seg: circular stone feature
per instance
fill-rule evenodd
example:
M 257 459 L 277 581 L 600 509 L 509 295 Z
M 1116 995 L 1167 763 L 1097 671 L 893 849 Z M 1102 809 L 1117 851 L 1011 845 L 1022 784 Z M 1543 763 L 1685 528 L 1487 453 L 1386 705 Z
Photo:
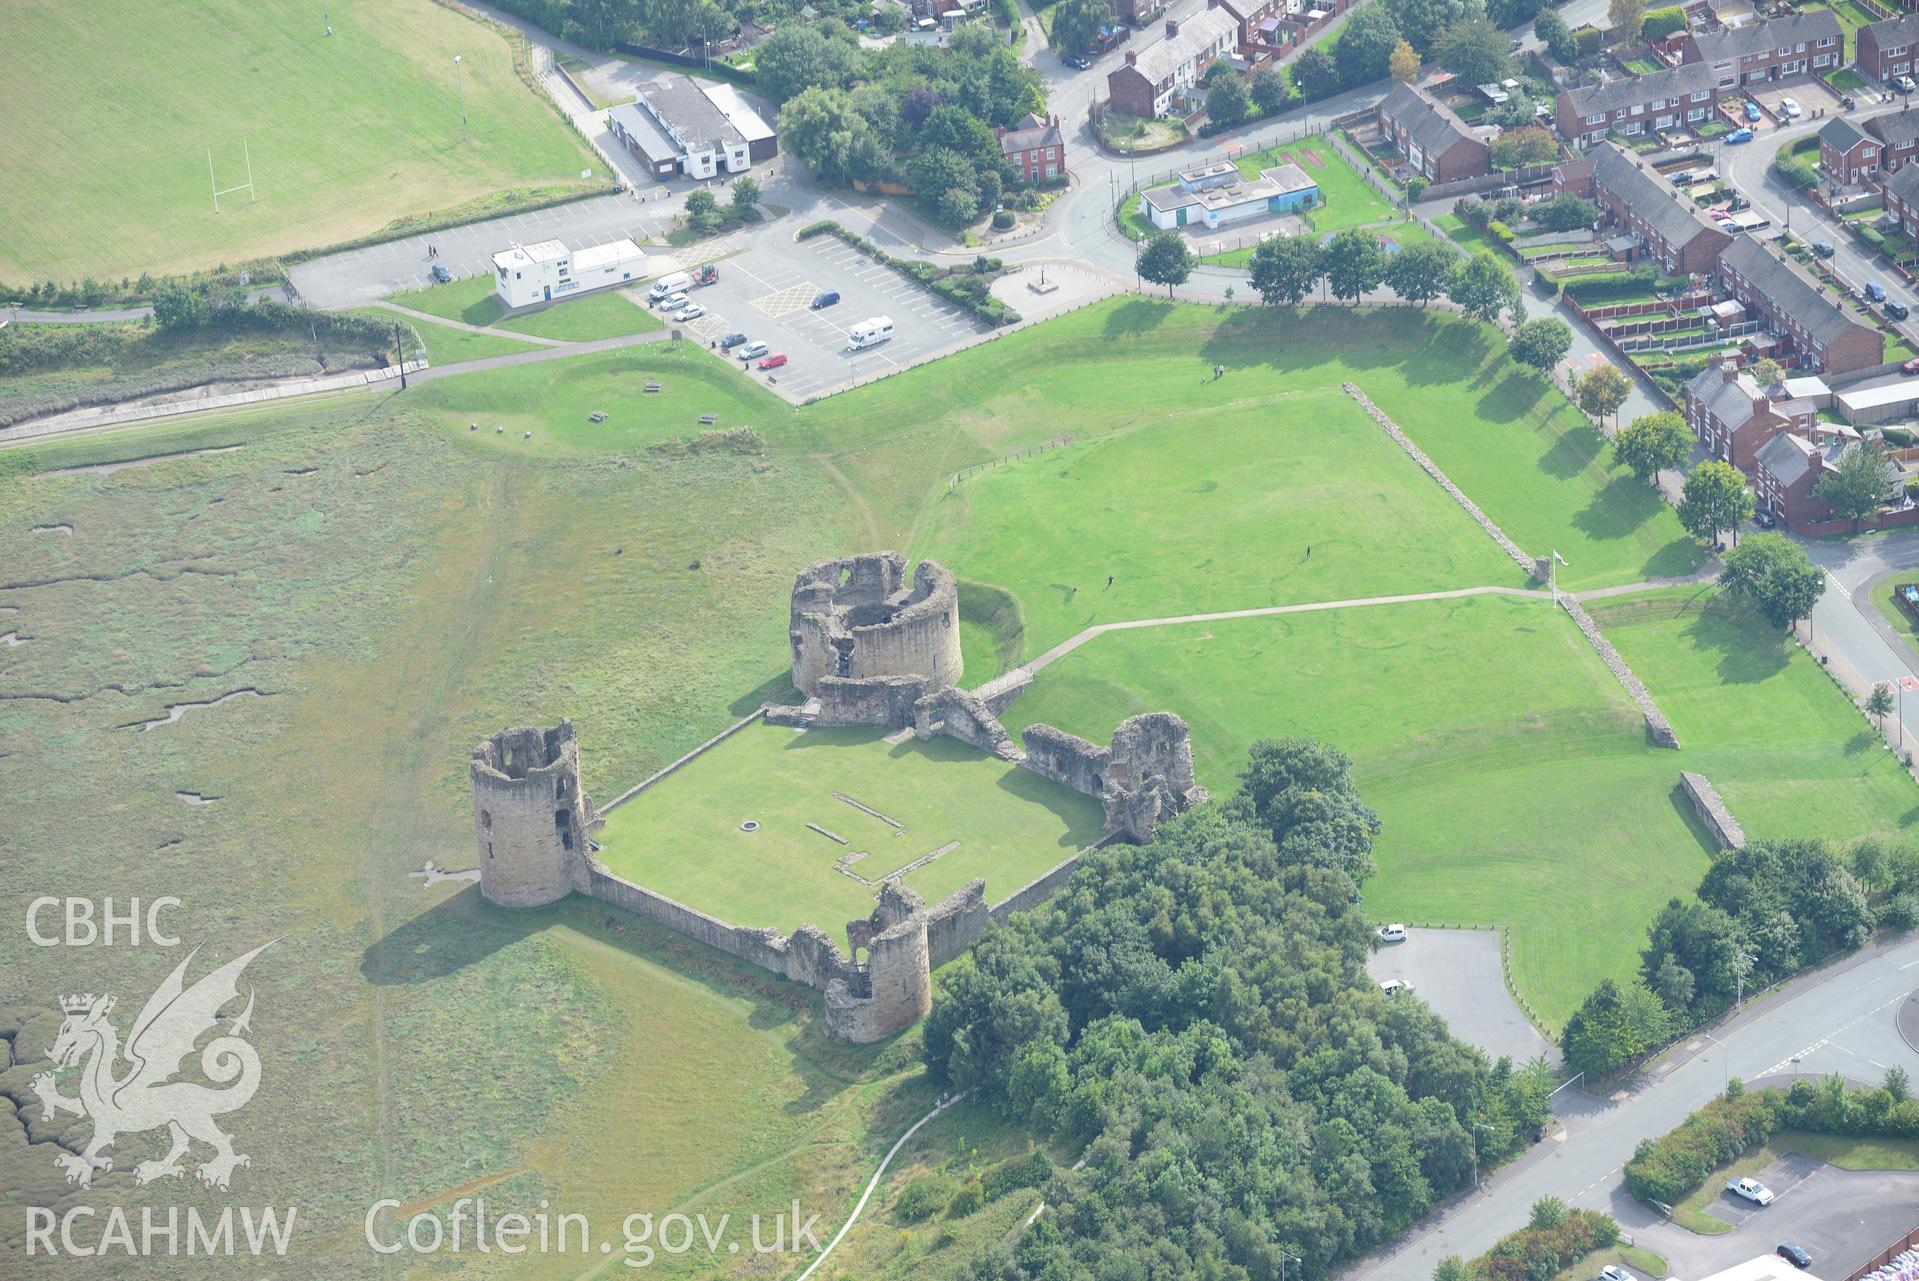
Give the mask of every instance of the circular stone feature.
M 758 830 L 760 825 L 757 821 L 751 820 L 745 820 L 740 825 L 740 830 L 747 832 L 752 832 Z

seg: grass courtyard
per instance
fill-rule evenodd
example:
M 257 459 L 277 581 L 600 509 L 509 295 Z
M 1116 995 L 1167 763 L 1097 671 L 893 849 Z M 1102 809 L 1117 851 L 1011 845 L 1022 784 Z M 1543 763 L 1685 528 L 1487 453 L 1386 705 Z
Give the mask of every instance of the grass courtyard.
M 610 813 L 596 836 L 608 867 L 618 875 L 735 924 L 771 926 L 787 933 L 808 920 L 837 937 L 845 922 L 871 912 L 879 880 L 957 841 L 957 846 L 900 879 L 931 904 L 982 876 L 991 902 L 1003 898 L 1101 836 L 1100 803 L 950 738 L 890 745 L 875 731 L 850 728 L 807 731 L 761 724 L 745 729 Z M 806 826 L 810 821 L 844 839 L 843 844 Z M 853 800 L 894 820 L 889 823 L 853 805 Z M 760 825 L 752 832 L 740 830 L 746 820 Z
M 428 0 L 333 0 L 323 14 L 289 0 L 213 0 L 192 6 L 139 4 L 124 0 L 78 6 L 33 0 L 10 8 L 0 52 L 0 81 L 17 86 L 0 137 L 0 227 L 0 282 L 102 278 L 210 267 L 342 242 L 402 220 L 466 209 L 504 212 L 526 200 L 590 187 L 579 175 L 601 162 L 515 73 L 513 48 L 499 31 Z M 210 190 L 243 184 L 249 155 L 255 192 L 224 195 L 215 213 Z M 454 55 L 460 55 L 470 140 L 463 140 Z M 71 54 L 85 50 L 84 73 Z

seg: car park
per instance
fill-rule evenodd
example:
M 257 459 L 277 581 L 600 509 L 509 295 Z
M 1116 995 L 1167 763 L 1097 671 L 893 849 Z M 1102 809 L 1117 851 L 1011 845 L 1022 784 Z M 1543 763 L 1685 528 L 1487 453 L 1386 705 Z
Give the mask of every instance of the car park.
M 1810 1252 L 1802 1245 L 1795 1241 L 1788 1240 L 1779 1244 L 1775 1252 L 1799 1269 L 1810 1269 L 1812 1262 Z
M 1835 251 L 1834 245 L 1828 241 L 1820 240 L 1812 243 L 1811 247 L 1816 256 L 1823 258 L 1833 258 Z
M 1874 303 L 1885 302 L 1886 295 L 1882 285 L 1877 282 L 1868 282 L 1864 288 L 1864 293 L 1867 300 Z
M 1392 923 L 1379 926 L 1376 932 L 1378 937 L 1384 942 L 1400 942 L 1405 940 L 1407 936 L 1407 930 L 1405 925 L 1401 923 Z
M 839 291 L 830 289 L 819 292 L 808 305 L 811 310 L 821 310 L 838 304 L 842 300 Z
M 1389 998 L 1395 998 L 1412 990 L 1412 985 L 1408 982 L 1400 979 L 1392 978 L 1378 982 L 1382 994 Z
M 437 283 L 449 283 L 453 278 L 448 268 L 442 264 L 435 264 L 430 273 L 431 278 Z
M 758 360 L 758 369 L 763 370 L 770 370 L 782 367 L 787 364 L 788 358 L 784 353 L 775 353 Z
M 1752 141 L 1754 134 L 1751 128 L 1747 127 L 1735 130 L 1726 136 L 1725 141 L 1729 144 L 1742 144 Z
M 764 341 L 751 341 L 737 352 L 738 358 L 745 362 L 749 362 L 767 354 L 770 346 Z
M 729 351 L 749 341 L 748 337 L 744 332 L 734 331 L 726 334 L 719 341 L 719 346 L 721 350 Z
M 1882 309 L 1887 317 L 1896 321 L 1903 321 L 1909 317 L 1909 308 L 1904 304 L 1894 300 L 1887 300 L 1884 304 Z
M 1762 118 L 1762 114 L 1757 104 L 1748 100 L 1744 105 L 1744 114 L 1746 121 L 1758 123 Z
M 1726 1189 L 1730 1193 L 1759 1206 L 1771 1205 L 1776 1195 L 1766 1185 L 1751 1177 L 1736 1177 L 1727 1182 Z
M 1804 114 L 1800 105 L 1793 97 L 1785 97 L 1780 100 L 1779 109 L 1781 114 L 1790 119 L 1795 119 Z
M 680 322 L 687 322 L 698 318 L 706 314 L 706 309 L 698 303 L 688 303 L 675 313 L 673 319 Z

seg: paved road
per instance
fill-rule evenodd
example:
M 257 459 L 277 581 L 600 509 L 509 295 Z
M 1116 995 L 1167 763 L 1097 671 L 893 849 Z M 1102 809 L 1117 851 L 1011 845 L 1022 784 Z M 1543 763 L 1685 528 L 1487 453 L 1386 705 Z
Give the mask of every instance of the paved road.
M 1651 1066 L 1637 1091 L 1601 1100 L 1569 1089 L 1557 1097 L 1566 1135 L 1547 1154 L 1496 1175 L 1480 1194 L 1470 1196 L 1403 1239 L 1394 1253 L 1360 1262 L 1347 1275 L 1372 1281 L 1425 1281 L 1448 1254 L 1475 1255 L 1524 1222 L 1533 1201 L 1551 1193 L 1581 1208 L 1607 1209 L 1636 1235 L 1662 1222 L 1623 1193 L 1619 1172 L 1642 1137 L 1666 1133 L 1722 1089 L 1728 1074 L 1750 1081 L 1771 1077 L 1838 1072 L 1858 1081 L 1877 1082 L 1887 1065 L 1919 1073 L 1919 1057 L 1896 1035 L 1895 1014 L 1919 980 L 1919 937 L 1882 945 L 1788 985 L 1776 994 L 1750 1002 L 1740 1016 L 1712 1034 L 1719 1040 L 1695 1039 Z M 1897 1188 L 1893 1205 L 1919 1222 L 1919 1197 Z M 1719 1267 L 1747 1254 L 1728 1255 Z

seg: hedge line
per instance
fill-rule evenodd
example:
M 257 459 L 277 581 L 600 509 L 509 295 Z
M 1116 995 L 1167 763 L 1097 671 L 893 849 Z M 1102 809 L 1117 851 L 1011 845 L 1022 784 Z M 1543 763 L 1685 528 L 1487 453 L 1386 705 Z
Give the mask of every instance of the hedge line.
M 829 233 L 875 260 L 908 276 L 937 294 L 997 327 L 1018 323 L 1022 318 L 1017 312 L 988 292 L 989 278 L 1000 270 L 1000 259 L 985 259 L 992 267 L 990 274 L 937 267 L 924 261 L 897 258 L 830 219 L 801 228 L 795 238 L 802 240 Z
M 1849 1093 L 1841 1077 L 1833 1076 L 1816 1083 L 1806 1078 L 1783 1090 L 1777 1088 L 1748 1092 L 1735 1080 L 1728 1092 L 1688 1116 L 1680 1126 L 1661 1138 L 1642 1140 L 1624 1171 L 1627 1188 L 1642 1200 L 1676 1204 L 1698 1189 L 1714 1171 L 1767 1142 L 1778 1130 L 1861 1137 L 1919 1138 L 1919 1101 L 1886 1087 Z
M 1621 1228 L 1609 1215 L 1593 1210 L 1569 1210 L 1558 1204 L 1559 1213 L 1540 1216 L 1540 1205 L 1535 1205 L 1535 1223 L 1501 1238 L 1492 1249 L 1466 1266 L 1467 1274 L 1479 1281 L 1532 1281 L 1536 1278 L 1553 1276 L 1594 1250 L 1607 1249 L 1619 1242 Z

